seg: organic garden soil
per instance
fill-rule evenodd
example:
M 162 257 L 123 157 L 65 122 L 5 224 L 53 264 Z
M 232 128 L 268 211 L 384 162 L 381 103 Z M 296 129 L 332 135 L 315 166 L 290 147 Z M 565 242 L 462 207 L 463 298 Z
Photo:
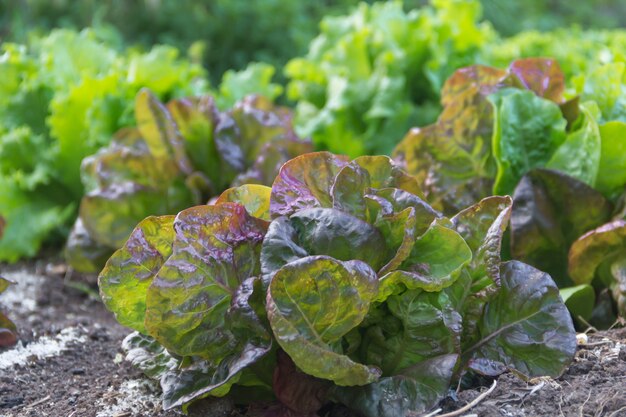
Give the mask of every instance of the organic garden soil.
M 65 265 L 52 261 L 39 261 L 5 268 L 0 273 L 18 283 L 0 297 L 0 303 L 19 328 L 21 341 L 16 348 L 0 351 L 0 417 L 33 416 L 86 417 L 183 416 L 179 411 L 163 411 L 160 406 L 158 385 L 146 378 L 123 360 L 120 343 L 129 331 L 120 326 L 100 302 L 86 291 L 76 289 L 72 282 L 86 280 L 66 273 Z M 554 416 L 611 417 L 626 416 L 626 328 L 617 327 L 609 331 L 602 332 L 587 331 L 587 344 L 581 344 L 573 362 L 564 375 L 556 379 L 537 379 L 525 382 L 511 374 L 506 374 L 497 379 L 496 388 L 472 408 L 457 415 L 462 416 L 499 417 Z M 201 402 L 190 409 L 190 417 L 261 415 L 262 411 L 236 408 L 225 399 Z M 453 413 L 474 400 L 492 384 L 485 379 L 480 387 L 460 391 L 441 402 L 439 415 Z M 332 417 L 351 417 L 350 413 L 338 407 L 326 407 L 321 415 Z

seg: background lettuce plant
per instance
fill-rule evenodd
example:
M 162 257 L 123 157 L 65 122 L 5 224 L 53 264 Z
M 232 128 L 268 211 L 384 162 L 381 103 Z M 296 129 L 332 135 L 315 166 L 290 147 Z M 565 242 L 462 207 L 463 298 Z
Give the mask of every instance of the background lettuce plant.
M 321 32 L 311 43 L 307 55 L 290 61 L 284 69 L 289 81 L 286 97 L 297 102 L 296 121 L 300 134 L 312 137 L 316 147 L 354 156 L 366 154 L 388 154 L 410 126 L 433 121 L 439 109 L 437 102 L 438 92 L 444 80 L 456 69 L 474 63 L 480 49 L 495 37 L 495 33 L 487 23 L 477 23 L 480 17 L 480 4 L 476 1 L 433 1 L 432 5 L 405 12 L 401 2 L 382 2 L 369 5 L 363 3 L 349 15 L 325 18 L 320 25 Z
M 159 97 L 166 98 L 198 93 L 206 88 L 205 73 L 201 67 L 179 59 L 177 49 L 165 46 L 156 46 L 145 53 L 130 50 L 120 53 L 106 44 L 91 31 L 76 32 L 65 30 L 55 30 L 45 37 L 32 39 L 27 45 L 5 43 L 0 46 L 0 211 L 7 223 L 4 237 L 0 244 L 0 261 L 14 261 L 23 256 L 34 256 L 43 241 L 63 237 L 75 215 L 77 204 L 83 193 L 80 177 L 80 166 L 82 159 L 108 143 L 113 133 L 122 127 L 133 124 L 132 100 L 141 87 L 150 87 Z
M 137 223 L 147 216 L 175 213 L 187 207 L 203 203 L 230 186 L 245 183 L 270 184 L 283 163 L 295 156 L 311 151 L 311 143 L 300 139 L 293 131 L 290 111 L 260 96 L 249 96 L 238 102 L 228 111 L 219 111 L 212 95 L 171 100 L 165 107 L 150 91 L 142 90 L 137 96 L 135 103 L 136 128 L 127 128 L 118 132 L 110 145 L 82 162 L 82 178 L 87 192 L 80 205 L 80 215 L 68 240 L 67 258 L 75 269 L 85 272 L 99 272 L 105 261 L 114 250 L 122 246 Z
M 394 152 L 394 156 L 424 183 L 426 197 L 434 206 L 451 213 L 463 205 L 491 194 L 513 195 L 510 241 L 510 252 L 513 258 L 523 260 L 551 274 L 559 285 L 593 284 L 599 294 L 605 286 L 611 288 L 618 301 L 623 297 L 623 280 L 618 273 L 597 273 L 605 277 L 594 281 L 594 273 L 577 271 L 588 255 L 577 242 L 582 235 L 611 221 L 623 218 L 621 198 L 626 182 L 626 159 L 623 152 L 626 127 L 624 122 L 623 85 L 624 64 L 614 63 L 596 68 L 577 80 L 576 90 L 566 91 L 564 76 L 555 60 L 531 58 L 514 61 L 506 72 L 481 65 L 460 69 L 447 81 L 442 90 L 443 111 L 436 124 L 412 130 Z M 579 287 L 586 298 L 574 312 L 589 318 L 589 304 L 594 302 L 588 287 Z M 605 250 L 607 263 L 612 256 L 612 251 Z M 593 233 L 586 241 L 598 239 Z
M 330 399 L 368 416 L 393 416 L 425 412 L 445 396 L 451 384 L 471 372 L 494 376 L 510 368 L 526 376 L 559 375 L 572 358 L 576 346 L 572 321 L 550 276 L 518 261 L 500 263 L 501 240 L 510 216 L 511 198 L 489 197 L 448 219 L 425 202 L 416 178 L 399 169 L 388 157 L 361 157 L 354 160 L 324 152 L 303 155 L 284 164 L 271 187 L 249 184 L 225 191 L 213 205 L 191 207 L 174 216 L 148 217 L 135 228 L 125 245 L 111 257 L 98 279 L 102 298 L 121 324 L 136 330 L 124 343 L 129 359 L 150 376 L 160 380 L 165 408 L 181 406 L 208 395 L 232 395 L 235 401 L 251 401 L 250 391 L 261 399 L 278 398 L 277 415 L 311 415 Z

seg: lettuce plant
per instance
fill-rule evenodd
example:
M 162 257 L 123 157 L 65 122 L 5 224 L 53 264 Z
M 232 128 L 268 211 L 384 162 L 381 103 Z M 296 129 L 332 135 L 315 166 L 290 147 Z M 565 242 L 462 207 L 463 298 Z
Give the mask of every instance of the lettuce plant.
M 108 143 L 113 133 L 122 127 L 134 124 L 132 108 L 135 95 L 143 87 L 149 88 L 161 98 L 186 96 L 206 90 L 205 72 L 199 66 L 181 59 L 176 49 L 161 44 L 144 53 L 131 50 L 119 52 L 91 31 L 55 30 L 43 37 L 34 37 L 25 45 L 3 43 L 0 47 L 0 212 L 8 222 L 4 238 L 0 243 L 0 260 L 12 262 L 22 257 L 35 255 L 43 242 L 59 241 L 66 236 L 83 193 L 80 177 L 81 160 Z
M 312 137 L 317 148 L 353 156 L 382 153 L 388 154 L 410 126 L 419 121 L 427 123 L 433 120 L 438 112 L 437 99 L 441 84 L 456 69 L 474 62 L 481 48 L 496 37 L 488 23 L 477 23 L 480 17 L 480 2 L 473 0 L 437 1 L 428 6 L 405 12 L 401 1 L 381 2 L 370 5 L 362 3 L 349 15 L 325 18 L 320 25 L 321 33 L 311 43 L 307 55 L 290 61 L 284 70 L 290 80 L 287 90 L 288 98 L 297 102 L 296 123 L 301 134 Z
M 510 216 L 510 197 L 489 197 L 448 219 L 425 202 L 416 178 L 401 170 L 387 156 L 363 157 L 352 160 L 324 152 L 303 155 L 285 163 L 271 187 L 248 183 L 226 191 L 211 205 L 191 207 L 173 216 L 148 217 L 135 228 L 127 242 L 108 261 L 99 278 L 101 297 L 120 323 L 135 330 L 123 343 L 130 361 L 162 384 L 164 409 L 180 406 L 206 396 L 231 395 L 236 402 L 278 399 L 272 415 L 310 416 L 329 401 L 341 403 L 366 416 L 394 416 L 425 412 L 445 396 L 451 384 L 472 373 L 495 376 L 510 368 L 525 376 L 559 375 L 572 358 L 576 347 L 572 321 L 549 275 L 519 261 L 500 262 L 501 241 Z
M 245 183 L 270 184 L 282 164 L 290 158 L 311 151 L 310 142 L 298 138 L 293 131 L 290 110 L 276 106 L 261 96 L 249 96 L 235 104 L 232 109 L 222 112 L 218 110 L 212 97 L 206 96 L 171 100 L 165 107 L 150 91 L 142 90 L 137 96 L 135 103 L 136 128 L 127 128 L 118 132 L 109 146 L 83 161 L 82 170 L 83 181 L 87 192 L 80 205 L 80 215 L 68 240 L 67 257 L 74 268 L 84 272 L 98 272 L 112 251 L 123 245 L 136 224 L 146 216 L 175 213 L 187 207 L 203 203 L 230 186 Z
M 626 185 L 626 163 L 623 140 L 626 130 L 623 94 L 624 65 L 618 63 L 596 68 L 580 80 L 573 93 L 566 91 L 564 75 L 553 59 L 528 58 L 515 61 L 505 71 L 479 65 L 458 70 L 446 83 L 442 91 L 443 111 L 435 124 L 412 130 L 394 152 L 394 156 L 424 183 L 427 199 L 436 207 L 451 214 L 464 205 L 492 194 L 513 195 L 510 241 L 511 255 L 551 274 L 559 285 L 586 284 L 578 294 L 588 294 L 573 313 L 589 319 L 593 295 L 588 284 L 593 284 L 599 293 L 606 287 L 610 288 L 620 305 L 619 313 L 626 313 L 623 307 L 624 281 L 617 273 L 602 270 L 582 273 L 577 270 L 592 256 L 577 239 L 610 221 L 623 219 L 620 198 Z M 595 263 L 612 262 L 614 247 L 606 247 L 605 257 Z M 594 233 L 585 237 L 586 242 L 605 239 Z

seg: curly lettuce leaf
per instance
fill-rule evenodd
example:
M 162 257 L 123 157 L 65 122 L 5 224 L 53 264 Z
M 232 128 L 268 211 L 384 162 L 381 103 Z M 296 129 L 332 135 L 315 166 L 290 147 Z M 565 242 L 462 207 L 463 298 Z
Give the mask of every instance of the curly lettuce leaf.
M 495 194 L 503 195 L 512 193 L 518 182 L 524 174 L 533 168 L 546 166 L 552 156 L 566 139 L 565 127 L 567 122 L 562 116 L 560 109 L 555 103 L 537 96 L 532 92 L 520 90 L 506 89 L 501 92 L 490 97 L 495 106 L 495 119 L 493 141 L 493 152 L 497 165 L 497 171 L 493 190 Z
M 272 79 L 276 71 L 274 67 L 268 64 L 260 62 L 254 62 L 247 65 L 246 68 L 240 71 L 229 70 L 224 73 L 219 88 L 219 93 L 217 101 L 217 105 L 220 109 L 224 110 L 233 106 L 234 104 L 250 94 L 256 94 L 267 98 L 268 100 L 273 101 L 282 94 L 283 88 L 280 84 L 272 83 Z

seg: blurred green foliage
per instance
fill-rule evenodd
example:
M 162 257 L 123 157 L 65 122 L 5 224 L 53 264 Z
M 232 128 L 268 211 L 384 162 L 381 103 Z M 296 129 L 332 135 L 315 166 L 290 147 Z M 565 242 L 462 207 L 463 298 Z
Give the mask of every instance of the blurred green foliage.
M 112 41 L 116 37 L 110 28 L 115 27 L 125 42 L 129 44 L 139 44 L 145 47 L 159 43 L 169 44 L 191 52 L 192 57 L 197 59 L 201 56 L 212 77 L 212 82 L 217 82 L 227 69 L 243 69 L 250 61 L 263 61 L 280 67 L 290 58 L 304 53 L 310 40 L 316 35 L 318 24 L 322 17 L 329 14 L 344 13 L 358 2 L 351 0 L 295 1 L 273 0 L 254 1 L 244 0 L 9 0 L 0 0 L 0 36 L 19 42 L 25 42 L 33 29 L 45 32 L 54 27 L 69 27 L 79 29 L 90 26 L 101 32 L 109 33 Z M 421 2 L 413 0 L 408 2 L 416 5 Z
M 266 0 L 260 1 L 238 0 L 0 0 L 0 39 L 24 43 L 32 33 L 44 34 L 55 27 L 83 28 L 94 27 L 101 37 L 108 37 L 109 44 L 137 44 L 147 48 L 156 43 L 166 43 L 188 51 L 193 59 L 201 59 L 210 73 L 212 81 L 216 83 L 227 69 L 243 69 L 250 61 L 262 61 L 281 67 L 292 57 L 302 55 L 307 51 L 308 43 L 318 34 L 318 26 L 323 16 L 345 14 L 358 5 L 358 0 L 330 0 L 302 1 Z M 519 1 L 481 0 L 485 17 L 501 35 L 509 36 L 524 30 L 538 30 L 543 31 L 575 24 L 585 28 L 613 28 L 626 26 L 626 2 L 618 0 L 598 0 L 574 2 L 566 0 L 529 0 Z M 428 4 L 429 0 L 404 0 L 405 10 Z

